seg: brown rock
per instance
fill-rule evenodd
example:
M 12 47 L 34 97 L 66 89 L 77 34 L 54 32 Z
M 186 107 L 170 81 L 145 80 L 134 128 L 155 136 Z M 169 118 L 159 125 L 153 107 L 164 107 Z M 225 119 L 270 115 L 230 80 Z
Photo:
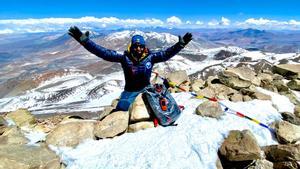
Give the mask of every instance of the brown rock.
M 219 150 L 221 155 L 226 159 L 230 161 L 243 161 L 260 159 L 261 157 L 261 150 L 257 143 L 257 141 L 249 130 L 240 131 L 234 130 L 232 130 L 224 141 Z
M 273 72 L 276 73 L 277 73 L 288 78 L 294 79 L 299 78 L 300 78 L 300 65 L 298 64 L 282 64 L 278 65 L 275 65 L 273 68 Z
M 16 125 L 20 127 L 25 126 L 29 126 L 34 125 L 36 121 L 35 118 L 28 110 L 24 109 L 19 109 L 19 110 L 9 113 L 6 116 L 6 118 L 12 119 L 16 124 Z
M 294 113 L 296 117 L 300 118 L 300 105 L 296 105 L 294 109 Z
M 189 91 L 190 80 L 185 70 L 180 70 L 178 71 L 177 71 L 167 74 L 166 77 L 169 81 L 173 82 L 182 88 L 186 91 Z M 177 88 L 172 88 L 173 92 L 182 92 L 181 90 Z
M 297 117 L 293 114 L 288 112 L 285 112 L 281 113 L 281 115 L 283 119 L 284 120 L 292 124 L 299 125 L 300 125 L 300 118 Z
M 253 92 L 255 93 L 250 96 L 254 99 L 263 100 L 271 100 L 271 96 L 265 94 L 257 91 L 255 92 Z
M 7 169 L 31 169 L 36 168 L 43 169 L 60 169 L 60 160 L 56 155 L 56 154 L 45 147 L 30 146 L 24 145 L 0 145 L 0 168 Z
M 129 113 L 126 111 L 117 111 L 107 116 L 101 121 L 97 122 L 94 133 L 96 137 L 101 138 L 111 138 L 126 131 L 127 127 L 128 129 L 129 117 Z
M 140 122 L 132 124 L 130 124 L 128 128 L 128 132 L 133 132 L 131 133 L 135 132 L 149 128 L 154 128 L 154 126 L 153 122 L 147 121 L 145 122 Z
M 0 137 L 0 145 L 9 144 L 25 144 L 29 143 L 29 141 L 24 135 L 18 127 L 14 126 L 15 127 L 7 128 L 6 129 L 2 135 Z
M 142 98 L 142 94 L 138 95 L 136 99 L 132 105 L 131 105 L 129 109 L 130 117 L 130 123 L 132 123 L 142 121 L 146 121 L 150 119 L 150 116 L 146 107 Z
M 295 90 L 300 91 L 300 80 L 296 79 L 295 79 L 291 80 L 291 81 L 287 83 L 287 86 L 291 89 Z
M 197 92 L 202 89 L 204 88 L 204 86 L 205 82 L 201 79 L 196 79 L 196 80 L 192 82 L 191 86 L 191 90 L 195 92 Z
M 300 145 L 298 144 L 290 144 L 286 145 L 274 145 L 263 147 L 263 151 L 265 152 L 266 158 L 268 160 L 274 162 L 294 161 L 300 161 Z
M 246 169 L 273 169 L 273 163 L 264 159 L 260 160 L 256 160 L 255 163 L 248 168 Z
M 274 169 L 299 169 L 300 167 L 300 166 L 299 162 L 293 161 L 286 161 L 284 162 L 280 162 L 274 163 Z
M 250 96 L 246 95 L 243 96 L 243 101 L 246 102 L 247 101 L 251 101 L 252 99 Z
M 94 139 L 94 127 L 95 123 L 94 121 L 76 120 L 78 121 L 73 121 L 67 122 L 67 121 L 58 125 L 52 132 L 47 135 L 46 139 L 46 143 L 49 144 L 57 146 L 65 146 L 74 147 L 76 146 L 83 141 L 87 139 Z
M 239 102 L 243 101 L 243 95 L 236 93 L 237 94 L 233 94 L 230 98 L 231 101 L 235 102 Z
M 295 125 L 285 121 L 283 121 L 276 123 L 275 126 L 276 135 L 279 142 L 283 144 L 290 143 L 294 143 L 300 140 L 300 126 Z

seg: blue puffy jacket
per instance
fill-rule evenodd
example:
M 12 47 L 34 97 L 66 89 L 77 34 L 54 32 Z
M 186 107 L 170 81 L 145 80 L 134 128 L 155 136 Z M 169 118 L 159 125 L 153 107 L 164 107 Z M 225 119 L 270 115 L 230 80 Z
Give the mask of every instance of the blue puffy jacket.
M 178 43 L 167 49 L 166 50 L 153 53 L 149 52 L 148 55 L 138 62 L 131 58 L 130 52 L 126 51 L 125 50 L 124 54 L 120 54 L 115 51 L 107 49 L 101 46 L 96 44 L 92 40 L 87 40 L 84 46 L 87 50 L 99 57 L 107 61 L 116 62 L 121 63 L 124 73 L 125 79 L 125 91 L 139 91 L 146 87 L 146 86 L 150 84 L 150 79 L 152 71 L 153 65 L 156 63 L 166 61 L 175 55 L 184 47 Z

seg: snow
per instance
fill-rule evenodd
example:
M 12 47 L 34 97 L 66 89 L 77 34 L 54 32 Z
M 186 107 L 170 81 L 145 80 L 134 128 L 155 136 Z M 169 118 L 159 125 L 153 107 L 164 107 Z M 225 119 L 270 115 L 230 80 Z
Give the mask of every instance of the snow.
M 138 169 L 158 169 L 162 168 L 179 169 L 186 168 L 193 169 L 206 168 L 211 169 L 216 168 L 215 162 L 216 162 L 218 149 L 228 134 L 230 130 L 241 130 L 248 129 L 253 133 L 259 145 L 262 146 L 277 144 L 270 131 L 249 120 L 236 116 L 229 112 L 222 116 L 219 120 L 212 118 L 199 116 L 195 114 L 195 109 L 203 100 L 192 98 L 189 93 L 178 93 L 173 95 L 177 102 L 184 105 L 185 109 L 180 117 L 177 121 L 178 126 L 153 128 L 133 133 L 126 133 L 113 139 L 91 140 L 87 140 L 79 145 L 75 148 L 50 146 L 62 159 L 69 169 L 108 169 Z M 263 123 L 268 125 L 274 121 L 281 119 L 281 115 L 273 106 L 273 104 L 288 109 L 285 97 L 278 97 L 277 94 L 271 92 L 272 101 L 263 101 L 255 100 L 247 102 L 238 102 L 222 101 L 222 103 L 231 109 L 241 112 L 246 115 L 256 119 Z

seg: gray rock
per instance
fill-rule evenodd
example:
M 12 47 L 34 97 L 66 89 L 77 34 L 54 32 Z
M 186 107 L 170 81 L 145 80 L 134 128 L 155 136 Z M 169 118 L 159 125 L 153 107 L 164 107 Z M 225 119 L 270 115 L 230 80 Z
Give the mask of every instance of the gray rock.
M 294 109 L 294 113 L 296 117 L 300 118 L 300 105 L 296 105 Z
M 208 101 L 206 101 L 202 103 L 197 107 L 196 112 L 196 114 L 202 116 L 206 117 L 210 117 L 220 119 L 220 118 L 224 113 L 220 105 L 216 102 Z
M 227 68 L 222 72 L 218 74 L 218 76 L 221 82 L 227 86 L 232 88 L 237 89 L 247 88 L 251 86 L 253 84 L 257 86 L 261 85 L 260 84 L 260 79 L 256 77 L 256 73 L 249 68 L 245 67 L 241 67 L 237 68 Z

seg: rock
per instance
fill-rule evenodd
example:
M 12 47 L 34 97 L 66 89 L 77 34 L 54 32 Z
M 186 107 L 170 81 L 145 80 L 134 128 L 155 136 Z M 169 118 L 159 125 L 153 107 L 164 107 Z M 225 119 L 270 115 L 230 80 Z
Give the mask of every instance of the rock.
M 1 116 L 0 117 L 0 135 L 2 135 L 6 129 L 7 125 L 7 123 L 5 119 Z
M 279 142 L 283 144 L 290 143 L 294 143 L 300 140 L 300 126 L 295 125 L 285 121 L 283 121 L 276 123 L 275 126 L 276 135 Z
M 146 107 L 142 98 L 142 94 L 139 94 L 132 105 L 131 105 L 129 109 L 130 117 L 130 123 L 132 123 L 142 121 L 146 121 L 150 119 L 150 116 Z
M 283 120 L 284 120 L 288 122 L 296 125 L 300 125 L 300 118 L 297 117 L 293 114 L 288 112 L 284 112 L 282 113 L 281 113 Z
M 14 126 L 15 127 L 7 128 L 6 129 L 2 135 L 0 137 L 0 145 L 9 144 L 25 144 L 29 143 L 29 141 L 24 135 L 18 127 Z
M 202 116 L 206 117 L 210 117 L 220 119 L 220 118 L 224 113 L 221 107 L 217 102 L 206 101 L 202 103 L 197 107 L 196 112 L 196 114 Z
M 271 100 L 271 96 L 268 95 L 257 91 L 255 91 L 254 94 L 253 94 L 250 96 L 254 99 L 263 100 Z
M 281 92 L 278 93 L 282 95 L 283 95 L 289 98 L 289 99 L 292 103 L 296 105 L 300 105 L 300 100 L 290 89 L 289 91 Z
M 254 164 L 250 166 L 246 169 L 273 169 L 273 163 L 267 160 L 263 159 L 264 160 L 256 160 Z
M 173 82 L 184 89 L 184 90 L 189 91 L 189 88 L 190 80 L 185 70 L 181 70 L 177 71 L 167 74 L 166 77 L 169 81 Z M 172 88 L 173 92 L 182 92 L 181 90 L 177 88 Z
M 224 141 L 219 150 L 221 155 L 226 159 L 230 161 L 243 161 L 260 159 L 261 157 L 261 150 L 255 138 L 252 133 L 248 130 L 239 131 L 235 130 L 232 130 Z
M 243 95 L 239 94 L 240 93 L 237 93 L 233 94 L 230 98 L 231 101 L 236 102 L 242 102 L 243 100 Z
M 197 95 L 204 96 L 211 98 L 215 97 L 220 99 L 224 99 L 228 100 L 230 96 L 236 93 L 238 93 L 239 92 L 226 86 L 222 84 L 212 84 L 197 92 Z
M 60 169 L 60 160 L 58 156 L 56 154 L 45 147 L 32 146 L 22 145 L 0 145 L 0 168 L 7 169 L 34 169 L 32 168 L 41 169 Z
M 296 105 L 294 109 L 294 113 L 296 117 L 300 118 L 300 105 Z
M 256 77 L 256 73 L 251 70 L 250 68 L 244 67 L 239 67 L 237 68 L 227 68 L 222 72 L 218 74 L 218 76 L 221 82 L 227 86 L 232 88 L 237 89 L 247 88 L 251 86 L 253 84 L 257 86 L 261 85 L 260 84 L 260 79 Z
M 205 87 L 210 86 L 214 84 L 222 84 L 219 78 L 217 77 L 219 76 L 209 76 L 206 80 L 204 85 Z
M 295 79 L 291 80 L 291 81 L 287 83 L 287 86 L 291 89 L 295 90 L 300 91 L 300 80 L 296 79 Z
M 223 60 L 232 56 L 237 55 L 237 53 L 236 52 L 232 52 L 224 50 L 220 50 L 217 54 L 214 55 L 213 59 L 218 60 Z
M 97 122 L 94 133 L 96 137 L 101 138 L 111 138 L 117 135 L 125 132 L 128 127 L 129 117 L 129 113 L 126 111 L 117 111 L 107 116 L 101 121 Z
M 51 133 L 50 132 L 46 138 L 46 142 L 49 146 L 49 144 L 57 146 L 63 146 L 74 147 L 76 146 L 83 141 L 87 139 L 94 139 L 94 129 L 95 121 L 76 120 L 78 121 L 66 121 L 62 123 L 60 123 Z
M 300 167 L 300 166 L 299 162 L 291 161 L 286 161 L 284 162 L 280 162 L 274 163 L 274 169 L 299 169 Z
M 274 80 L 272 83 L 273 85 L 277 90 L 279 92 L 289 91 L 289 87 L 285 84 L 283 80 Z
M 247 101 L 251 101 L 252 99 L 250 96 L 246 95 L 243 96 L 243 101 L 246 102 Z
M 191 90 L 194 92 L 198 92 L 200 90 L 204 88 L 204 86 L 205 82 L 201 79 L 196 79 L 196 80 L 192 82 L 191 86 Z
M 110 106 L 106 107 L 104 109 L 100 114 L 98 119 L 101 120 L 111 113 L 113 111 L 114 107 Z
M 6 118 L 8 118 L 14 121 L 17 126 L 21 127 L 26 126 L 30 126 L 34 125 L 36 121 L 35 118 L 28 110 L 24 109 L 19 109 L 19 110 L 9 113 L 6 116 Z
M 154 123 L 150 121 L 145 121 L 147 122 L 140 122 L 132 124 L 130 124 L 128 128 L 128 132 L 132 132 L 131 133 L 135 132 L 149 128 L 154 128 Z
M 272 162 L 276 162 L 293 161 L 300 161 L 300 144 L 289 144 L 287 145 L 274 145 L 266 146 L 262 148 L 266 156 L 266 159 Z
M 275 65 L 273 68 L 273 72 L 276 73 L 277 73 L 288 78 L 293 79 L 300 78 L 300 64 L 282 64 L 278 65 Z
M 218 157 L 216 161 L 216 169 L 223 169 L 223 168 L 220 158 Z

